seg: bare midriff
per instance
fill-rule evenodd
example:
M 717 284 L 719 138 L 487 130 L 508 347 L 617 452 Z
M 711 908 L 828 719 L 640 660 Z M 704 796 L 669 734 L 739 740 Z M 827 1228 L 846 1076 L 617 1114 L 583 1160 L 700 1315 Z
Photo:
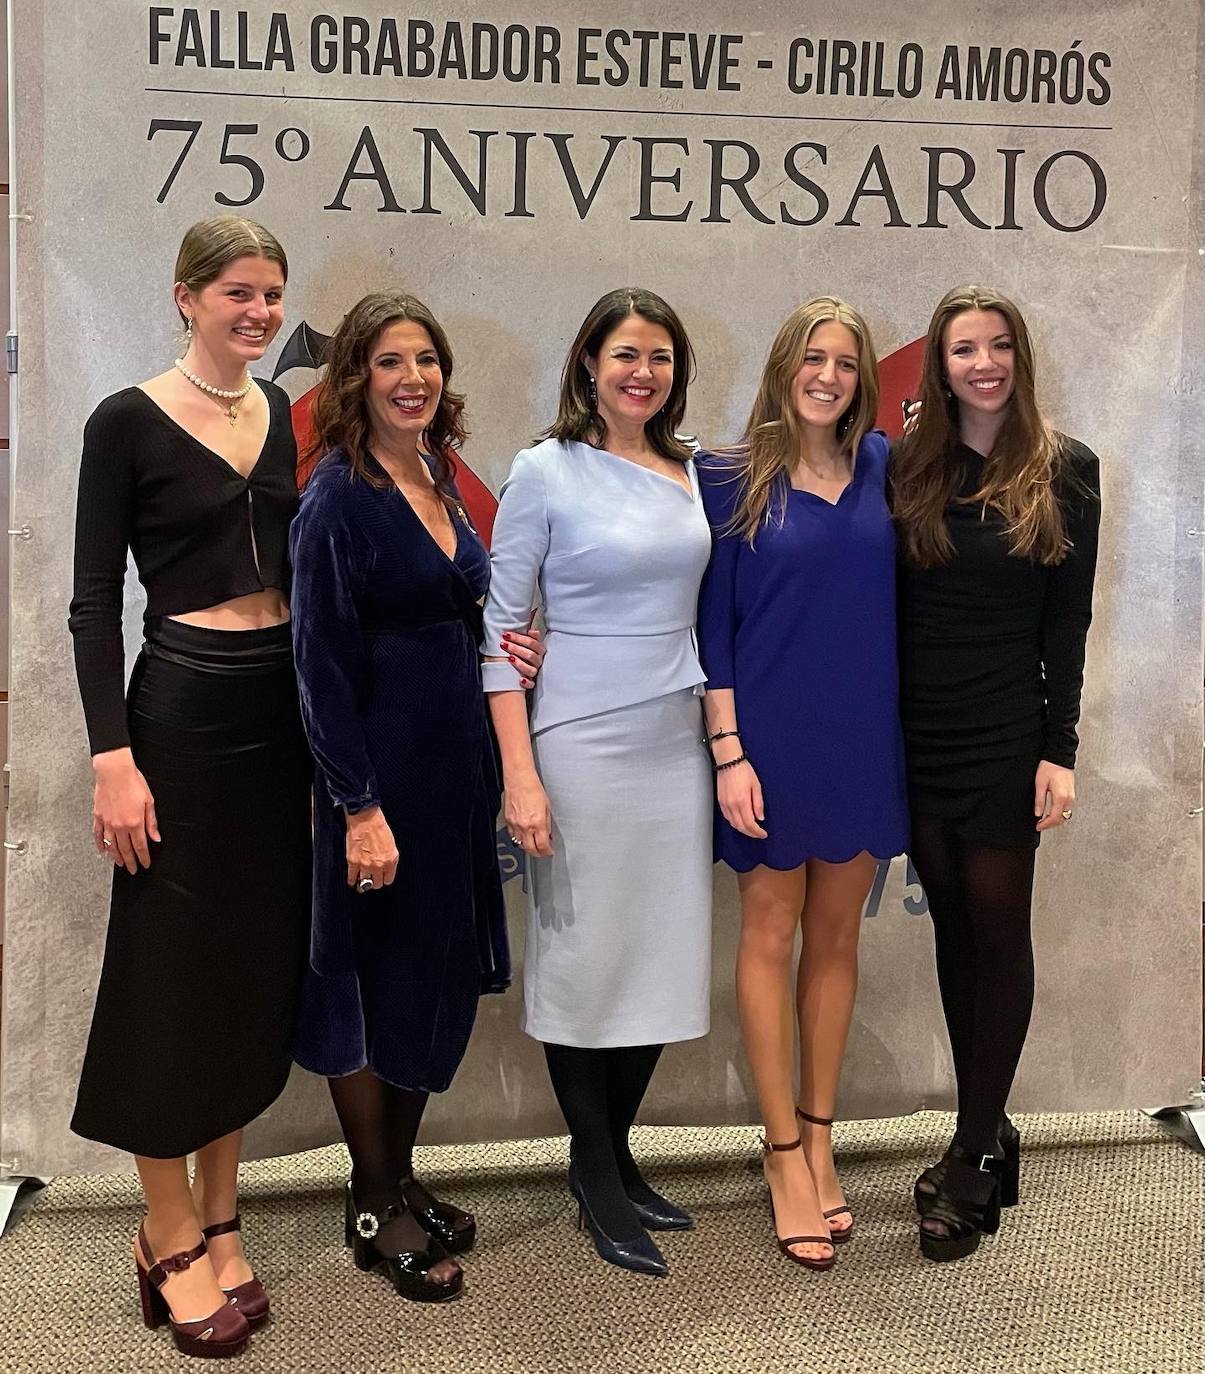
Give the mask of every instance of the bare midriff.
M 260 591 L 237 597 L 210 607 L 169 617 L 176 621 L 205 628 L 229 630 L 242 630 L 261 629 L 286 622 L 290 619 L 289 603 L 282 590 L 274 588 L 267 588 Z

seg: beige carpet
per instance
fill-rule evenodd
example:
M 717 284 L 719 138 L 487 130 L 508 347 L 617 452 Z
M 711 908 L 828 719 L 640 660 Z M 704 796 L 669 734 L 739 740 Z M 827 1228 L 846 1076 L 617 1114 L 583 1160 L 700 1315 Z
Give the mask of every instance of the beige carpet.
M 338 1195 L 346 1164 L 340 1148 L 245 1167 L 244 1213 L 250 1251 L 273 1295 L 275 1319 L 236 1366 L 241 1371 L 440 1371 L 787 1372 L 794 1374 L 1012 1374 L 1199 1374 L 1202 1368 L 1202 1160 L 1139 1113 L 1023 1118 L 1022 1204 L 975 1257 L 946 1266 L 923 1262 L 917 1250 L 909 1194 L 912 1176 L 942 1145 L 950 1119 L 937 1114 L 843 1125 L 837 1135 L 842 1172 L 858 1214 L 858 1234 L 830 1274 L 808 1274 L 780 1258 L 771 1243 L 763 1185 L 750 1165 L 754 1133 L 749 1129 L 642 1130 L 638 1144 L 652 1180 L 697 1214 L 697 1231 L 663 1238 L 672 1273 L 667 1281 L 626 1274 L 601 1263 L 576 1231 L 563 1183 L 564 1141 L 431 1149 L 420 1153 L 423 1173 L 480 1216 L 482 1240 L 467 1262 L 465 1295 L 451 1306 L 423 1307 L 400 1301 L 382 1279 L 355 1271 L 342 1244 Z M 174 1351 L 168 1333 L 141 1327 L 128 1245 L 139 1212 L 133 1180 L 76 1178 L 53 1182 L 0 1242 L 0 1369 L 24 1374 L 198 1369 Z

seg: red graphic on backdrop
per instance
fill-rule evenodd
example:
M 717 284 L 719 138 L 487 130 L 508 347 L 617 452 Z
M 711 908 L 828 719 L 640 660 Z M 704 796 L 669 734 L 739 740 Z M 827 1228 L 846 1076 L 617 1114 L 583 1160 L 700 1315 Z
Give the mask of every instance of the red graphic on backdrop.
M 489 548 L 498 500 L 460 455 L 452 455 L 453 474 L 471 523 Z M 285 344 L 273 373 L 273 381 L 296 368 L 316 369 L 321 366 L 322 350 L 329 340 L 303 321 Z M 313 439 L 312 409 L 318 388 L 314 385 L 291 405 L 292 422 L 298 450 L 297 483 L 299 490 L 305 487 L 321 455 L 308 453 Z
M 918 394 L 924 342 L 923 336 L 900 348 L 880 362 L 880 400 L 876 424 L 895 440 L 903 431 L 902 401 Z M 453 455 L 455 478 L 471 522 L 489 548 L 498 500 L 461 455 Z M 273 380 L 297 368 L 317 369 L 321 364 L 321 352 L 328 340 L 303 321 L 285 344 L 273 374 Z M 311 412 L 317 389 L 314 385 L 292 404 L 292 419 L 299 455 L 307 455 L 313 436 Z M 320 456 L 299 457 L 297 472 L 298 488 L 304 488 Z
M 901 437 L 903 425 L 902 403 L 906 398 L 913 399 L 918 395 L 925 338 L 921 337 L 912 341 L 880 361 L 880 399 L 876 423 L 893 440 Z

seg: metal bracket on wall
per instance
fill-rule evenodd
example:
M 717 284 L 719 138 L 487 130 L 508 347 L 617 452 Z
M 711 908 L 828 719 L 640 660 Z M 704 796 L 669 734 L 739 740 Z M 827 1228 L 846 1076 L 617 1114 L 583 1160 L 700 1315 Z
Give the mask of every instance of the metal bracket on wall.
M 1200 1086 L 1185 1104 L 1157 1109 L 1147 1109 L 1146 1114 L 1198 1152 L 1205 1153 L 1205 1078 Z
M 0 1239 L 7 1232 L 11 1223 L 31 1205 L 34 1195 L 43 1188 L 48 1180 L 32 1177 L 15 1176 L 0 1179 Z
M 24 540 L 30 540 L 33 535 L 32 527 L 27 524 L 17 528 L 11 528 L 7 531 L 9 536 Z

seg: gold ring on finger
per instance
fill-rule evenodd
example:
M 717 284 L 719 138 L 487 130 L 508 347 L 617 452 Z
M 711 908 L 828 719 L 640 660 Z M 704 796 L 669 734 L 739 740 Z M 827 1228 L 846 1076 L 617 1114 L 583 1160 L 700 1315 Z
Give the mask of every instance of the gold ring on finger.
M 1069 821 L 1073 815 L 1073 811 L 1069 809 L 1063 810 L 1061 814 L 1064 821 Z

